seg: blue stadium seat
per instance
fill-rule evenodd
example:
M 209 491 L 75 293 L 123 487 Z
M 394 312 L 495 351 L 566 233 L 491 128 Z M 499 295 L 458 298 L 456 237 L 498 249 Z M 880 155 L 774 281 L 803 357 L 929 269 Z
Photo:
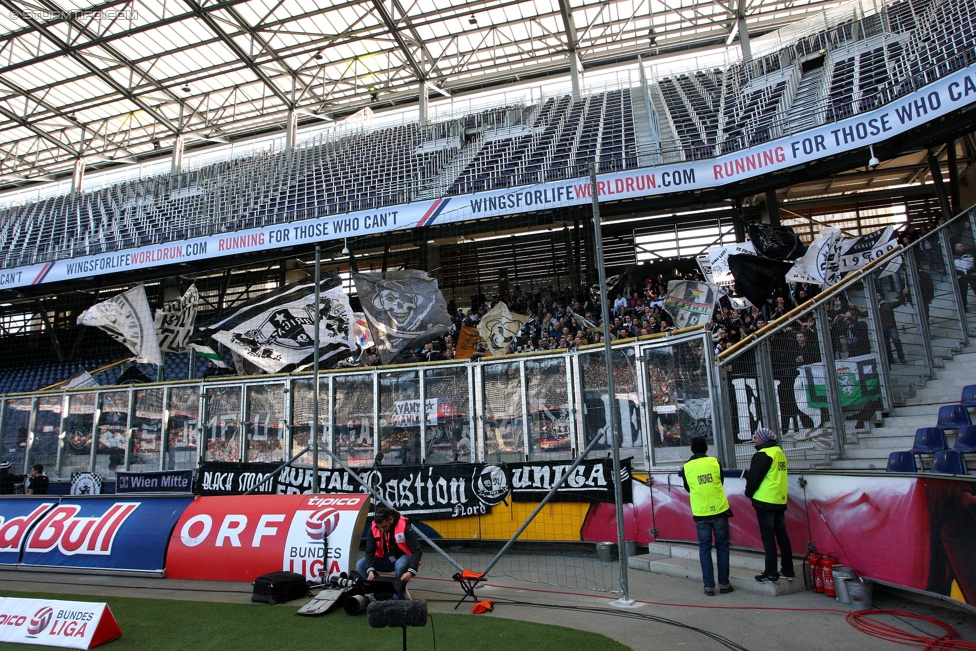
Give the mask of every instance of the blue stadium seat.
M 921 455 L 931 454 L 948 449 L 946 438 L 943 430 L 937 427 L 929 427 L 917 429 L 913 446 L 910 452 L 914 455 L 919 456 L 919 467 L 924 470 L 924 464 L 921 459 Z
M 935 453 L 931 470 L 934 473 L 960 475 L 968 474 L 968 472 L 961 452 L 957 450 L 942 450 Z
M 976 384 L 964 386 L 961 393 L 960 404 L 967 408 L 976 407 Z
M 886 472 L 918 472 L 913 452 L 911 451 L 896 451 L 889 454 Z
M 972 424 L 968 411 L 963 405 L 959 404 L 940 406 L 936 427 L 942 430 L 956 430 L 963 426 Z
M 976 453 L 976 425 L 967 425 L 959 428 L 955 442 L 952 449 L 965 453 L 971 454 Z

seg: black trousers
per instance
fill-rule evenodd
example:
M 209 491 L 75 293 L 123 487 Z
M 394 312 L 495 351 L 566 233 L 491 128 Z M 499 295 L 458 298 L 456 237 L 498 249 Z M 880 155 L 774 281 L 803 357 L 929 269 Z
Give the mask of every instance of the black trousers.
M 796 576 L 793 564 L 792 549 L 785 523 L 785 511 L 775 511 L 756 509 L 758 523 L 765 556 L 765 566 L 764 573 L 768 576 L 775 577 L 781 574 L 788 576 Z M 777 570 L 777 545 L 778 543 L 781 559 L 781 572 Z

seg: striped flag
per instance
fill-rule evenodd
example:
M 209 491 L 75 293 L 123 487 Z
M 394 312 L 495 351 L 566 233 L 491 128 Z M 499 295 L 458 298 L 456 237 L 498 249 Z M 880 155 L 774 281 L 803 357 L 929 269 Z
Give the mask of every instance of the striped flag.
M 205 359 L 212 363 L 219 368 L 230 368 L 224 361 L 211 347 L 192 343 L 187 346 L 194 351 L 196 355 Z
M 195 284 L 190 286 L 181 299 L 174 300 L 155 312 L 155 328 L 161 351 L 179 353 L 187 350 L 188 342 L 195 325 L 198 309 L 199 294 Z

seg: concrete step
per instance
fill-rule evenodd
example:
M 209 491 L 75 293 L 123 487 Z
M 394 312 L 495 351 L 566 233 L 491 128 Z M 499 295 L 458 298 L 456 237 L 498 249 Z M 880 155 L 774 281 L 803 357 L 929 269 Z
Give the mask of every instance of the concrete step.
M 702 585 L 702 574 L 697 545 L 653 543 L 649 548 L 649 553 L 628 557 L 628 567 L 632 569 L 694 580 Z M 797 577 L 793 582 L 781 580 L 777 583 L 760 583 L 755 580 L 755 575 L 761 573 L 764 566 L 762 554 L 734 550 L 730 555 L 730 583 L 737 590 L 771 596 L 779 596 L 805 591 L 802 573 L 802 559 L 795 560 Z M 715 553 L 713 549 L 713 563 L 715 563 Z

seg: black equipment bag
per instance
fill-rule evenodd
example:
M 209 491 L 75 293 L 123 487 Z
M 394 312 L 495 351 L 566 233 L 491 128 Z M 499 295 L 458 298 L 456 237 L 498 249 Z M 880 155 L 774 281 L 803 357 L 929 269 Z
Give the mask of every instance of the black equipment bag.
M 279 571 L 257 577 L 253 583 L 252 602 L 256 602 L 272 604 L 283 603 L 311 595 L 304 575 L 286 571 Z

